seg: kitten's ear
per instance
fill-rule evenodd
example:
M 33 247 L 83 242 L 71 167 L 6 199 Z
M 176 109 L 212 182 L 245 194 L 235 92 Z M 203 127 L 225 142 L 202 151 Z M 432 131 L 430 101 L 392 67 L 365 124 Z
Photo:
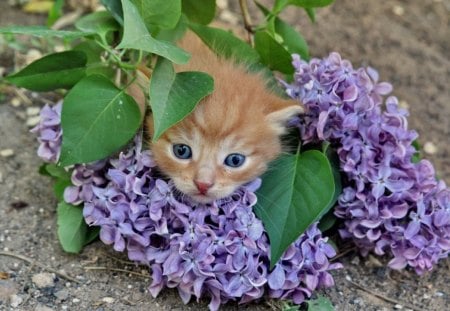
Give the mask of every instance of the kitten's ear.
M 295 116 L 304 113 L 304 108 L 302 104 L 297 101 L 291 100 L 278 100 L 276 104 L 272 107 L 271 111 L 266 115 L 266 119 L 269 123 L 272 128 L 280 135 L 286 133 L 286 125 L 289 120 Z

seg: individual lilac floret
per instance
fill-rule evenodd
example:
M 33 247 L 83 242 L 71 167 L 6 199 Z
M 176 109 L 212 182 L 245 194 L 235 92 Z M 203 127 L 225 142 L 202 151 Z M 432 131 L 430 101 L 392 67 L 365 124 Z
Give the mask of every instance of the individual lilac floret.
M 294 56 L 295 81 L 292 85 L 285 84 L 287 92 L 291 97 L 301 100 L 307 108 L 307 114 L 298 124 L 304 143 L 328 141 L 337 149 L 341 171 L 345 173 L 345 186 L 335 211 L 336 216 L 344 220 L 345 226 L 340 232 L 342 237 L 352 238 L 363 254 L 373 251 L 377 254 L 387 254 L 393 257 L 388 266 L 398 269 L 411 266 L 420 274 L 431 269 L 438 260 L 448 256 L 450 249 L 450 192 L 443 182 L 437 182 L 432 164 L 425 160 L 413 164 L 412 158 L 416 151 L 412 144 L 417 137 L 416 132 L 408 130 L 407 121 L 407 112 L 399 107 L 396 97 L 388 97 L 383 103 L 383 97 L 392 91 L 392 87 L 387 83 L 378 81 L 378 73 L 372 68 L 354 70 L 349 62 L 341 59 L 339 54 L 333 53 L 323 59 L 313 59 L 309 62 L 302 61 L 298 56 Z
M 56 105 L 52 106 L 46 105 L 41 109 L 40 116 L 40 123 L 30 131 L 38 134 L 38 139 L 40 143 L 38 150 L 38 156 L 42 158 L 44 161 L 49 162 L 56 163 L 59 158 L 62 140 L 62 132 L 60 123 L 61 117 L 62 102 L 58 102 Z
M 185 304 L 192 298 L 210 297 L 210 310 L 217 310 L 222 303 L 232 300 L 244 303 L 260 298 L 265 294 L 274 297 L 292 300 L 300 304 L 318 288 L 332 286 L 334 282 L 329 270 L 340 268 L 340 264 L 330 264 L 328 260 L 336 254 L 314 223 L 296 242 L 292 244 L 272 271 L 268 269 L 270 259 L 268 239 L 261 222 L 252 211 L 257 199 L 254 192 L 260 187 L 260 179 L 239 188 L 231 197 L 219 200 L 209 205 L 199 205 L 174 190 L 172 183 L 160 178 L 149 150 L 142 150 L 142 136 L 138 135 L 130 147 L 116 158 L 92 163 L 75 165 L 72 174 L 72 186 L 66 188 L 64 195 L 65 201 L 72 204 L 84 204 L 83 213 L 87 224 L 100 227 L 100 239 L 118 251 L 127 251 L 129 259 L 152 267 L 152 283 L 149 288 L 151 294 L 156 297 L 164 287 L 176 288 Z

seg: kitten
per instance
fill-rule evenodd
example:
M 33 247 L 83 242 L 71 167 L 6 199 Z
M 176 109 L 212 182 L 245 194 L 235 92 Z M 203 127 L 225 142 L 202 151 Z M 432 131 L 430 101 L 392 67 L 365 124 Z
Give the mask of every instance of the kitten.
M 177 189 L 200 203 L 208 203 L 230 195 L 240 186 L 260 176 L 267 168 L 268 163 L 281 153 L 280 135 L 286 132 L 285 125 L 290 118 L 303 112 L 303 108 L 298 102 L 281 99 L 266 89 L 264 78 L 259 75 L 248 73 L 243 65 L 237 65 L 232 61 L 219 58 L 212 52 L 193 34 L 188 34 L 181 42 L 181 47 L 190 52 L 193 56 L 188 64 L 176 68 L 177 72 L 193 70 L 206 72 L 214 78 L 215 89 L 213 93 L 202 100 L 190 115 L 169 129 L 155 142 L 149 142 L 155 160 L 162 173 L 172 179 Z M 151 135 L 153 124 L 151 115 L 146 118 L 147 128 Z

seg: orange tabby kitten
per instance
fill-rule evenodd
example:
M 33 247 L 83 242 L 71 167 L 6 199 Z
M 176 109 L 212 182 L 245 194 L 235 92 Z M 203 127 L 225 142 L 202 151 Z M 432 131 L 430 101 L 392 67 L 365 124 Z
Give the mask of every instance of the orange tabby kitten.
M 200 203 L 208 203 L 232 194 L 239 186 L 256 178 L 265 171 L 269 162 L 277 157 L 281 151 L 280 135 L 284 133 L 286 122 L 294 116 L 303 112 L 302 106 L 297 102 L 281 99 L 266 89 L 264 79 L 259 75 L 248 73 L 244 67 L 218 57 L 212 52 L 194 35 L 188 34 L 179 45 L 193 54 L 189 64 L 177 67 L 177 71 L 186 71 L 193 70 L 206 72 L 214 78 L 215 89 L 213 93 L 202 100 L 191 114 L 168 130 L 155 142 L 149 144 L 156 162 L 163 174 L 172 179 L 177 189 Z M 147 127 L 150 133 L 154 126 L 150 116 L 146 119 Z

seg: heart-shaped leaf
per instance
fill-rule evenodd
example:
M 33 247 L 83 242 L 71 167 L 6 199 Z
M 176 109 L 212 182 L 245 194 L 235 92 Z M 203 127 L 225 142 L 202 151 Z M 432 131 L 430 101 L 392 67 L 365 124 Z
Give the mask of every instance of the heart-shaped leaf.
M 257 194 L 258 202 L 255 212 L 262 221 L 270 239 L 271 255 L 271 268 L 275 265 L 286 249 L 293 242 L 313 223 L 319 220 L 329 206 L 335 191 L 333 175 L 329 161 L 324 154 L 316 150 L 311 150 L 297 155 L 284 155 L 275 161 L 272 168 L 264 175 L 262 185 Z
M 119 25 L 109 12 L 105 11 L 101 11 L 99 12 L 95 12 L 85 16 L 80 19 L 75 23 L 75 27 L 81 31 L 93 33 L 97 33 L 105 44 L 107 41 L 106 37 L 109 32 L 115 31 L 119 29 Z
M 181 15 L 181 0 L 150 0 L 152 1 L 144 0 L 132 0 L 133 4 L 135 5 L 143 19 L 144 23 L 148 26 L 156 26 L 160 28 L 167 29 L 171 29 L 176 26 Z
M 141 121 L 140 111 L 134 99 L 119 89 L 108 79 L 100 75 L 91 75 L 82 80 L 66 95 L 63 105 L 61 119 L 63 134 L 63 139 L 60 160 L 61 165 L 66 166 L 77 163 L 86 163 L 105 158 L 122 147 L 133 137 L 140 125 Z
M 13 26 L 9 26 L 0 28 L 0 34 L 13 34 L 30 35 L 40 37 L 56 37 L 65 39 L 69 39 L 69 40 L 87 36 L 94 34 L 92 33 L 77 31 L 72 31 L 54 30 L 44 26 L 19 26 L 15 25 Z
M 202 40 L 208 47 L 218 55 L 228 59 L 232 58 L 237 61 L 247 64 L 255 64 L 260 62 L 260 58 L 257 52 L 249 45 L 229 32 L 222 29 L 211 27 L 193 23 L 190 23 L 189 26 Z
M 69 88 L 76 84 L 85 75 L 87 59 L 86 55 L 80 51 L 68 51 L 51 54 L 35 61 L 17 73 L 6 78 L 6 80 L 18 86 L 37 91 L 48 91 L 60 88 Z
M 69 253 L 76 253 L 80 252 L 83 247 L 85 243 L 87 232 L 87 226 L 84 220 L 82 207 L 75 206 L 68 204 L 64 202 L 59 202 L 57 209 L 57 222 L 58 228 L 57 232 L 60 243 L 65 251 Z
M 122 40 L 117 48 L 120 49 L 128 48 L 140 50 L 159 55 L 168 59 L 177 64 L 184 64 L 189 60 L 190 54 L 169 42 L 158 40 L 152 37 L 148 31 L 145 24 L 140 15 L 136 7 L 128 0 L 122 0 L 122 5 L 124 17 L 124 32 Z
M 261 61 L 268 66 L 273 70 L 276 70 L 286 74 L 291 74 L 294 72 L 294 68 L 291 63 L 292 62 L 292 58 L 291 54 L 287 51 L 285 47 L 278 42 L 268 31 L 262 31 L 256 31 L 254 38 L 255 42 L 255 48 L 258 52 L 261 58 Z
M 101 0 L 101 2 L 105 7 L 111 14 L 119 24 L 123 26 L 124 23 L 123 18 L 123 11 L 122 7 L 121 0 Z
M 214 88 L 214 81 L 209 75 L 203 72 L 185 72 L 175 73 L 174 69 L 171 63 L 164 59 L 160 58 L 155 67 L 150 83 L 150 103 L 152 111 L 154 123 L 154 129 L 153 140 L 155 141 L 169 128 L 180 121 L 193 111 L 198 102 L 207 95 L 211 94 Z
M 308 46 L 304 38 L 292 27 L 277 17 L 273 16 L 274 30 L 276 34 L 282 39 L 282 44 L 287 50 L 291 54 L 295 53 L 300 55 L 303 59 L 308 60 L 309 58 Z M 270 16 L 270 11 L 260 3 L 256 2 L 257 7 L 261 10 L 266 17 Z
M 210 23 L 214 19 L 216 7 L 216 0 L 205 0 L 201 1 L 197 0 L 182 0 L 182 10 L 184 14 L 188 17 L 190 21 L 201 24 L 206 25 Z

